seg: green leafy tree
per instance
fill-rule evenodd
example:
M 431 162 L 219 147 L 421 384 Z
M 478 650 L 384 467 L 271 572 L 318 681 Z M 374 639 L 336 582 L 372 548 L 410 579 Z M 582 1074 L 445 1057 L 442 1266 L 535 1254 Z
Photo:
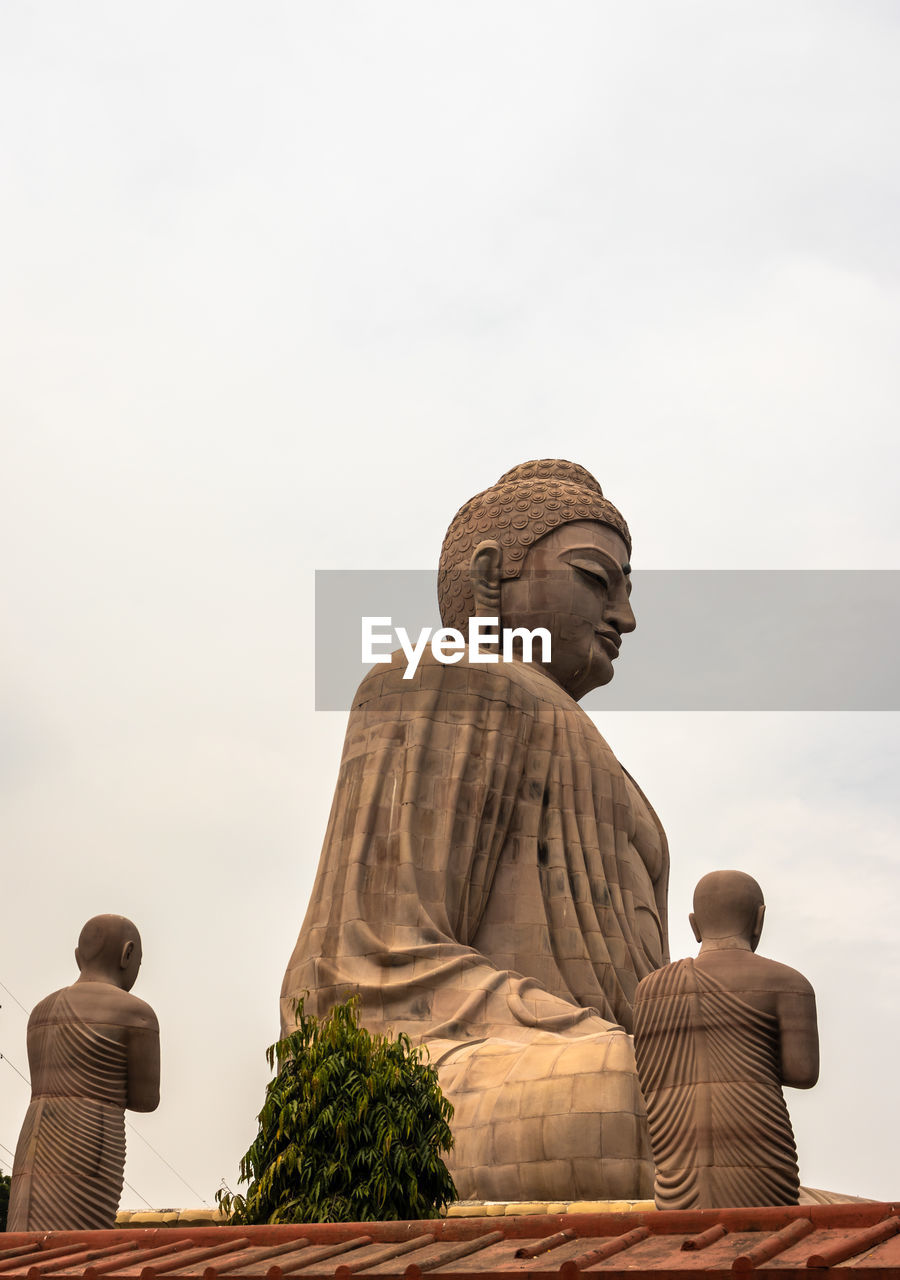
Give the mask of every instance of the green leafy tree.
M 0 1169 L 0 1231 L 6 1231 L 11 1180 L 10 1175 L 4 1175 Z
M 336 1222 L 434 1217 L 457 1193 L 441 1155 L 454 1145 L 449 1125 L 453 1109 L 441 1092 L 436 1071 L 404 1033 L 394 1038 L 373 1034 L 359 1025 L 358 997 L 352 997 L 321 1019 L 305 1013 L 302 1000 L 296 1005 L 297 1029 L 267 1049 L 267 1061 L 277 1074 L 267 1087 L 256 1139 L 240 1163 L 240 1182 L 250 1183 L 245 1195 L 217 1192 L 217 1202 L 233 1223 Z

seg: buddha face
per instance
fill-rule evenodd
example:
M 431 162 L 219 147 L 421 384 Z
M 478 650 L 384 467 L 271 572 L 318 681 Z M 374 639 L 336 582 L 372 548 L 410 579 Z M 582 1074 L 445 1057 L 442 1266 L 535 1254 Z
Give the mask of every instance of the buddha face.
M 529 550 L 518 578 L 501 581 L 500 611 L 503 627 L 547 628 L 551 636 L 552 661 L 544 665 L 549 674 L 576 700 L 613 679 L 613 663 L 619 652 L 622 636 L 636 627 L 630 603 L 630 569 L 626 544 L 616 531 L 595 521 L 583 520 L 562 525 L 538 540 Z

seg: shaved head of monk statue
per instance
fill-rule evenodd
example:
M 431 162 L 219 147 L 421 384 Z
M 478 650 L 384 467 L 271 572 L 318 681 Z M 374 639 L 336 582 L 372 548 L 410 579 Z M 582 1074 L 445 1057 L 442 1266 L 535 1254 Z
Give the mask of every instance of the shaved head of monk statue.
M 153 1111 L 159 1102 L 159 1039 L 157 1018 L 147 1003 L 130 994 L 142 962 L 141 938 L 133 922 L 119 915 L 99 915 L 85 923 L 74 955 L 81 974 L 75 983 L 43 999 L 30 1014 L 26 1039 L 33 1094 L 19 1138 L 13 1168 L 8 1221 L 9 1231 L 84 1230 L 113 1228 L 123 1184 L 125 1156 L 124 1110 Z
M 657 1207 L 680 1209 L 797 1204 L 799 1177 L 792 1129 L 781 1086 L 811 1088 L 818 1078 L 818 1041 L 815 997 L 809 982 L 792 968 L 755 954 L 766 913 L 762 892 L 756 881 L 742 872 L 721 870 L 706 875 L 696 886 L 690 922 L 701 949 L 697 958 L 678 961 L 645 978 L 639 986 L 635 1006 L 635 1046 L 641 1083 L 647 1104 L 656 1169 L 655 1192 Z
M 428 653 L 409 680 L 401 652 L 366 676 L 353 702 L 329 825 L 307 914 L 283 983 L 283 1029 L 291 1029 L 295 999 L 308 991 L 306 1009 L 321 1014 L 351 991 L 359 993 L 362 1022 L 374 1031 L 401 1030 L 427 1046 L 453 1109 L 454 1148 L 448 1160 L 460 1197 L 505 1200 L 645 1197 L 651 1195 L 653 1171 L 645 1111 L 637 1081 L 631 1036 L 633 999 L 639 980 L 667 961 L 666 898 L 668 855 L 664 832 L 646 798 L 577 702 L 590 690 L 610 682 L 623 642 L 636 625 L 630 602 L 631 538 L 627 524 L 590 473 L 569 461 L 546 459 L 518 465 L 461 507 L 447 531 L 440 557 L 438 589 L 442 624 L 465 632 L 470 618 L 496 618 L 501 628 L 549 631 L 551 654 L 517 648 L 480 663 L 465 657 L 449 666 Z

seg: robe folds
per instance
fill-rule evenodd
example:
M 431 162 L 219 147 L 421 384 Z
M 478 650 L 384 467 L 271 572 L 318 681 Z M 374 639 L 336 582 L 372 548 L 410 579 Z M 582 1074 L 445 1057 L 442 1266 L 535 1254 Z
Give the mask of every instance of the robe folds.
M 125 1157 L 126 1047 L 79 1018 L 65 988 L 45 998 L 35 1008 L 28 1024 L 45 1026 L 48 1036 L 39 1071 L 32 1078 L 32 1098 L 21 1131 L 14 1160 L 7 1230 L 13 1231 L 72 1230 L 103 1229 L 113 1227 L 123 1184 Z
M 588 715 L 540 668 L 520 661 L 443 665 L 427 651 L 412 679 L 405 679 L 402 652 L 364 678 L 352 706 L 330 819 L 311 900 L 282 988 L 282 1027 L 292 1028 L 296 998 L 306 996 L 306 1009 L 320 1015 L 351 991 L 359 993 L 361 1022 L 373 1031 L 405 1031 L 417 1042 L 440 1042 L 441 1049 L 496 1038 L 506 1042 L 593 1036 L 615 1028 L 630 1031 L 636 983 L 667 960 L 666 899 L 668 854 L 663 830 L 639 788 L 620 765 Z
M 753 1007 L 689 959 L 684 959 L 653 974 L 641 986 L 635 1008 L 635 1049 L 641 1086 L 646 1100 L 656 1173 L 655 1198 L 659 1209 L 678 1209 L 797 1204 L 799 1193 L 799 1177 L 793 1131 L 781 1088 L 779 1023 L 776 1017 Z

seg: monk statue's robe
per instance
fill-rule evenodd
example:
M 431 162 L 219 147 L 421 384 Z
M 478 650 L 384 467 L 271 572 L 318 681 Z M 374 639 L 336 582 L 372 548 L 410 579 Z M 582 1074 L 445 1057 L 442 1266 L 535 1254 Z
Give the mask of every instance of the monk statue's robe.
M 663 830 L 641 791 L 620 765 L 587 713 L 540 667 L 519 662 L 443 665 L 427 654 L 412 679 L 404 679 L 405 659 L 397 653 L 390 667 L 375 667 L 358 690 L 349 721 L 337 787 L 313 894 L 282 990 L 283 1027 L 291 1029 L 295 999 L 308 992 L 306 1010 L 321 1014 L 352 991 L 360 993 L 361 1022 L 374 1031 L 403 1031 L 428 1047 L 455 1113 L 452 1125 L 457 1145 L 448 1161 L 461 1197 L 507 1198 L 649 1195 L 653 1177 L 648 1138 L 629 1034 L 636 983 L 667 960 L 665 909 L 668 856 Z
M 125 1156 L 124 1113 L 127 1101 L 127 1047 L 83 1020 L 73 1006 L 68 988 L 46 997 L 35 1008 L 29 1021 L 29 1035 L 42 1034 L 42 1051 L 37 1061 L 32 1060 L 32 1096 L 15 1153 L 7 1230 L 105 1229 L 114 1223 L 123 1184 Z
M 642 1087 L 647 1104 L 656 1169 L 655 1195 L 658 1209 L 678 1209 L 797 1204 L 800 1186 L 794 1135 L 782 1091 L 779 1020 L 773 1015 L 752 1007 L 691 959 L 680 960 L 651 975 L 642 985 L 635 1006 L 635 1044 Z

